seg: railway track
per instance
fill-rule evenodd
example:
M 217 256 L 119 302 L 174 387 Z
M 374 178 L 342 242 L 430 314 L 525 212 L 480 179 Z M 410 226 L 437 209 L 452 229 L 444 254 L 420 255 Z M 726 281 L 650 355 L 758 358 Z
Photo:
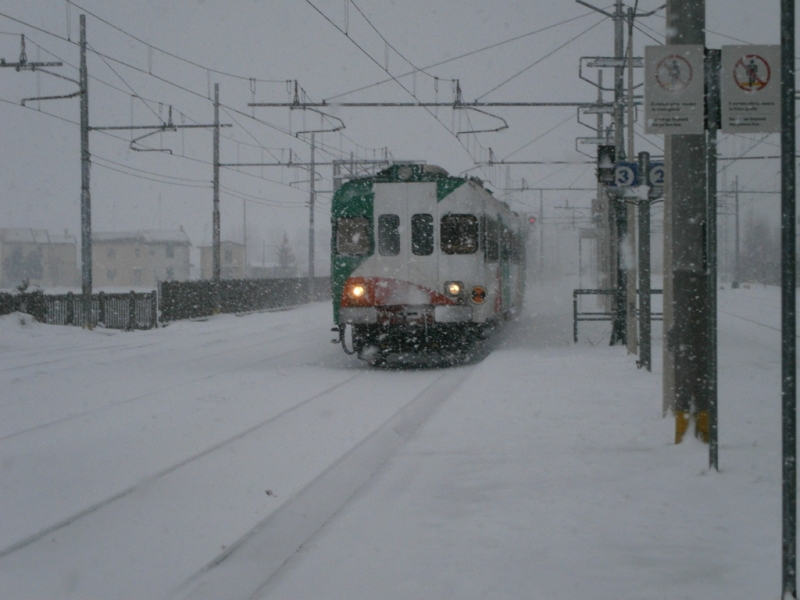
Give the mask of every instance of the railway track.
M 134 546 L 132 536 L 172 548 L 129 558 L 133 563 L 148 565 L 148 596 L 162 596 L 171 589 L 190 598 L 197 590 L 227 584 L 228 569 L 267 540 L 275 570 L 355 493 L 386 459 L 473 370 L 471 366 L 441 370 L 374 370 L 348 360 L 331 345 L 320 345 L 320 324 L 312 319 L 303 330 L 273 332 L 266 341 L 237 347 L 236 364 L 197 377 L 126 398 L 122 401 L 15 432 L 0 439 L 0 462 L 4 469 L 4 514 L 11 515 L 0 531 L 0 592 L 21 590 L 29 597 L 56 597 L 59 593 L 58 564 L 84 563 L 83 572 L 114 572 L 114 587 L 144 585 L 132 570 L 101 566 Z M 28 564 L 49 564 L 36 582 L 38 589 L 14 588 Z M 87 574 L 81 591 L 85 597 L 103 597 L 109 590 Z M 219 506 L 217 488 L 248 487 Z M 80 541 L 99 528 L 104 531 L 100 542 L 87 547 Z M 283 339 L 284 348 L 267 357 L 258 349 Z M 75 482 L 75 465 L 86 459 L 86 482 Z M 256 589 L 266 581 L 260 574 L 237 583 Z M 213 355 L 230 354 L 232 344 L 223 344 L 214 349 Z M 21 527 L 16 527 L 14 515 L 30 513 Z M 34 472 L 43 459 L 49 464 L 46 473 Z M 153 420 L 143 412 L 145 404 L 154 411 Z M 163 353 L 152 353 L 152 361 L 163 359 Z M 211 352 L 197 359 L 207 365 Z M 242 397 L 226 396 L 232 388 Z

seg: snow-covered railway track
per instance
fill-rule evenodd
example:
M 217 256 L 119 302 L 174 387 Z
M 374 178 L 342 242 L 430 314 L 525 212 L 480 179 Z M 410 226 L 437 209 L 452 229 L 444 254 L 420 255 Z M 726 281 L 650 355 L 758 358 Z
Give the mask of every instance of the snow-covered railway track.
M 273 563 L 281 563 L 355 492 L 388 455 L 475 367 L 444 369 L 371 369 L 343 354 L 329 343 L 329 307 L 316 306 L 287 315 L 254 315 L 235 320 L 244 325 L 225 334 L 197 337 L 207 323 L 175 328 L 154 348 L 143 348 L 133 357 L 141 382 L 123 378 L 117 383 L 127 403 L 108 407 L 107 380 L 93 377 L 63 379 L 57 368 L 26 379 L 26 391 L 44 393 L 57 387 L 62 394 L 38 403 L 34 394 L 15 411 L 0 407 L 9 436 L 0 440 L 0 497 L 4 498 L 0 524 L 0 597 L 65 597 L 70 590 L 82 598 L 132 597 L 161 597 L 173 589 L 187 594 L 196 586 L 224 580 L 226 569 L 267 536 Z M 260 576 L 241 580 L 257 589 L 263 582 Z M 276 541 L 275 534 L 288 528 L 293 536 Z M 59 412 L 72 417 L 53 424 Z M 38 420 L 42 427 L 21 431 Z M 112 368 L 105 379 L 121 376 Z M 253 344 L 253 335 L 265 338 Z
M 116 408 L 129 403 L 144 400 L 173 389 L 198 383 L 215 377 L 219 375 L 253 367 L 259 365 L 265 368 L 274 367 L 276 362 L 292 355 L 305 353 L 312 344 L 305 344 L 287 350 L 280 348 L 267 352 L 267 355 L 246 363 L 215 370 L 200 377 L 187 378 L 165 387 L 159 387 L 132 396 L 123 392 L 121 398 L 114 396 L 114 400 L 103 402 L 96 406 L 76 412 L 71 412 L 57 418 L 52 418 L 53 413 L 49 411 L 47 420 L 10 432 L 4 432 L 0 425 L 0 441 L 77 419 L 85 418 L 97 412 Z M 269 346 L 292 340 L 300 335 L 309 333 L 319 328 L 310 328 L 267 340 L 261 339 L 257 342 L 245 345 L 239 344 L 234 348 L 229 347 L 216 351 L 204 354 L 203 359 L 207 360 L 229 354 L 233 351 L 244 352 L 260 347 Z M 6 410 L 13 409 L 14 405 L 26 404 L 25 410 L 30 411 L 30 403 L 28 398 L 16 398 L 0 405 L 0 415 Z M 148 348 L 151 345 L 138 345 L 130 350 Z M 175 353 L 175 350 L 164 351 L 164 354 Z M 0 419 L 3 423 L 8 423 L 10 419 Z M 246 337 L 255 337 L 261 334 L 252 334 Z M 104 353 L 97 351 L 96 356 Z
M 394 415 L 345 453 L 292 497 L 175 589 L 171 597 L 195 600 L 211 600 L 225 597 L 230 600 L 247 599 L 257 596 L 291 556 L 332 518 L 359 491 L 390 457 L 459 386 L 472 372 L 471 367 L 445 371 Z
M 343 381 L 329 387 L 324 391 L 304 399 L 298 403 L 248 428 L 199 451 L 137 481 L 133 484 L 74 513 L 0 550 L 0 560 L 9 555 L 33 543 L 54 532 L 66 527 L 108 505 L 125 497 L 139 489 L 151 485 L 159 479 L 214 452 L 221 450 L 232 443 L 258 431 L 306 405 L 326 395 L 359 376 L 359 372 Z

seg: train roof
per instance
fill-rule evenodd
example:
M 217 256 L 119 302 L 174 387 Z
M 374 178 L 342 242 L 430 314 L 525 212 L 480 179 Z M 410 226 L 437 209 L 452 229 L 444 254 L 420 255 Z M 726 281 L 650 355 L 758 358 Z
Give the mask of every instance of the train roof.
M 405 163 L 403 164 L 394 164 L 371 177 L 375 182 L 416 182 L 435 181 L 446 178 L 451 178 L 447 171 L 441 167 L 435 165 L 421 164 L 413 164 Z

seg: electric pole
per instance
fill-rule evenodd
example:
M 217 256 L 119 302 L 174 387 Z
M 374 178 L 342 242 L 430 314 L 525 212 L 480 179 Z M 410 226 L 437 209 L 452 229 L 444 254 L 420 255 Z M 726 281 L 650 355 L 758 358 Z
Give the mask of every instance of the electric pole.
M 308 292 L 309 300 L 313 299 L 314 273 L 315 251 L 315 225 L 314 221 L 315 199 L 316 192 L 315 187 L 315 180 L 316 176 L 315 167 L 315 132 L 311 131 L 310 163 L 309 209 L 309 223 L 308 278 Z
M 708 201 L 706 175 L 707 146 L 705 133 L 695 134 L 671 134 L 665 136 L 666 187 L 665 206 L 669 204 L 671 221 L 671 269 L 664 275 L 672 284 L 672 323 L 665 322 L 667 345 L 673 360 L 670 385 L 674 391 L 675 437 L 676 443 L 680 443 L 689 426 L 690 415 L 694 415 L 696 435 L 707 441 L 709 432 L 709 360 L 709 323 L 706 218 Z M 667 45 L 705 45 L 705 0 L 667 0 Z
M 213 143 L 213 212 L 212 219 L 213 241 L 213 263 L 212 276 L 213 280 L 218 282 L 221 276 L 220 237 L 220 207 L 219 203 L 220 169 L 220 144 L 219 101 L 219 84 L 215 82 L 214 89 L 214 120 Z M 219 308 L 219 303 L 217 298 L 217 308 Z
M 92 254 L 91 221 L 90 172 L 91 160 L 89 148 L 89 116 L 88 93 L 88 79 L 86 57 L 87 42 L 86 35 L 85 14 L 80 14 L 80 119 L 81 161 L 81 189 L 82 279 L 84 327 L 92 328 L 91 314 L 92 296 Z
M 734 252 L 735 261 L 734 268 L 734 275 L 731 287 L 735 289 L 739 288 L 741 279 L 740 262 L 740 208 L 739 197 L 738 174 L 734 181 L 734 216 L 735 232 L 734 241 L 735 245 Z

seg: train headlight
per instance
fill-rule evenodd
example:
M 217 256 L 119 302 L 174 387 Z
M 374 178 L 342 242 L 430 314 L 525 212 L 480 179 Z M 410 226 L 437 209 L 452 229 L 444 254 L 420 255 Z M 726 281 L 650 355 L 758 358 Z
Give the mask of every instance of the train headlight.
M 457 296 L 463 291 L 464 287 L 463 283 L 458 281 L 450 281 L 445 284 L 445 289 L 447 293 L 452 296 Z
M 350 294 L 353 298 L 359 299 L 365 296 L 366 290 L 364 286 L 359 284 L 357 284 L 351 287 Z

